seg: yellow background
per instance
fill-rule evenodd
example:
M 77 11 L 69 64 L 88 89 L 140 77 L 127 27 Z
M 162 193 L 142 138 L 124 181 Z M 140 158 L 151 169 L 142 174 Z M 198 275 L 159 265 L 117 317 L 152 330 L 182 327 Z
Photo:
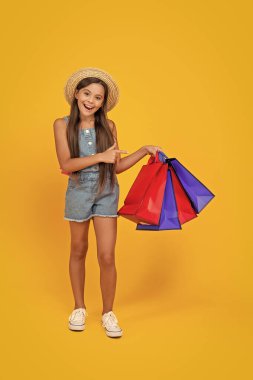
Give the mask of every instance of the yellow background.
M 95 2 L 26 1 L 5 3 L 2 9 L 1 28 L 1 144 L 2 179 L 1 194 L 2 226 L 1 321 L 2 379 L 66 379 L 78 377 L 89 379 L 227 379 L 252 379 L 252 368 L 249 362 L 252 357 L 252 102 L 252 9 L 250 1 L 129 1 L 123 3 L 99 0 Z M 100 324 L 102 305 L 94 228 L 90 223 L 89 249 L 86 265 L 85 298 L 88 314 L 86 331 L 75 334 L 67 329 L 67 319 L 74 306 L 68 271 L 70 234 L 68 222 L 63 220 L 64 200 L 68 177 L 60 173 L 54 145 L 53 123 L 56 118 L 69 114 L 69 107 L 62 94 L 65 82 L 74 70 L 87 66 L 99 67 L 111 73 L 120 87 L 120 102 L 107 116 L 116 122 L 120 148 L 133 152 L 145 144 L 160 145 L 168 156 L 175 157 L 205 184 L 216 196 L 196 219 L 183 225 L 181 230 L 153 232 L 135 231 L 135 224 L 121 217 L 118 221 L 118 236 L 116 250 L 118 278 L 114 309 L 125 334 L 120 340 L 107 338 Z M 119 175 L 121 208 L 130 185 L 150 156 L 146 156 L 129 170 Z

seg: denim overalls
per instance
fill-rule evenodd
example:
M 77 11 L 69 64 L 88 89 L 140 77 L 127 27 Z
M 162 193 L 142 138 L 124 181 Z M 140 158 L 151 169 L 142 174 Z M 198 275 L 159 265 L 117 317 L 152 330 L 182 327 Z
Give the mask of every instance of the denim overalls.
M 98 187 L 99 173 L 99 165 L 96 164 L 80 170 L 79 169 L 80 177 L 79 185 L 73 178 L 69 177 L 68 184 L 65 196 L 65 202 L 64 219 L 66 220 L 80 222 L 86 221 L 94 216 L 113 217 L 117 217 L 120 215 L 117 214 L 119 197 L 119 185 L 117 177 L 113 191 L 111 191 L 110 184 L 110 179 L 106 177 L 106 184 L 103 191 L 98 195 L 96 195 Z M 80 152 L 79 156 L 82 157 L 88 156 L 96 154 L 96 137 L 95 128 L 88 128 L 84 129 L 79 129 L 79 148 Z M 68 124 L 69 117 L 65 115 L 64 119 Z

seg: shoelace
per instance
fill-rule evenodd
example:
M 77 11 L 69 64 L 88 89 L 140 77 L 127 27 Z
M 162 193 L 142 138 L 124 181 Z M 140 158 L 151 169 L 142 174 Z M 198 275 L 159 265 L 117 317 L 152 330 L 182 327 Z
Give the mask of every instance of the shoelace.
M 81 309 L 77 310 L 76 310 L 71 317 L 71 320 L 76 319 L 81 319 L 86 316 L 85 315 L 85 314 L 88 315 L 88 313 Z
M 110 326 L 115 327 L 117 326 L 118 322 L 118 321 L 114 313 L 112 312 L 111 311 L 108 315 L 107 317 L 106 315 L 105 322 L 107 325 L 107 322 Z

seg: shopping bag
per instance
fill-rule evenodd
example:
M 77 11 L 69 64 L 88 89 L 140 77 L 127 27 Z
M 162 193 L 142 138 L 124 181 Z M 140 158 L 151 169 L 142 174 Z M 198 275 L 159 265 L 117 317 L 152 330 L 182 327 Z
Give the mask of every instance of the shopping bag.
M 163 230 L 182 229 L 178 216 L 177 206 L 172 183 L 172 179 L 170 169 L 167 172 L 167 178 L 162 207 L 159 223 L 159 225 L 146 224 L 138 223 L 135 230 Z
M 187 169 L 175 158 L 169 158 L 162 152 L 160 152 L 160 158 L 167 162 L 169 166 L 172 166 L 177 177 L 182 185 L 183 188 L 191 202 L 192 206 L 197 213 L 200 213 L 203 209 L 215 196 L 203 183 L 199 180 Z
M 160 220 L 158 225 L 146 224 L 138 223 L 136 229 L 137 230 L 154 230 L 173 229 L 181 229 L 181 224 L 182 224 L 197 217 L 197 210 L 201 210 L 204 208 L 198 207 L 201 203 L 197 203 L 196 200 L 200 201 L 202 199 L 197 197 L 204 193 L 212 196 L 215 196 L 181 164 L 175 158 L 169 159 L 163 152 L 159 151 L 159 159 L 164 162 L 168 162 L 168 170 L 166 187 L 162 207 Z M 180 167 L 182 174 L 186 171 L 185 178 L 193 177 L 192 181 L 195 185 L 195 192 L 190 188 L 188 192 L 186 192 L 183 185 L 180 181 L 176 171 L 172 165 L 175 159 L 178 164 L 176 168 Z M 175 228 L 171 222 L 170 215 L 173 215 L 174 210 L 174 214 Z M 176 218 L 175 215 L 175 205 L 176 207 Z M 204 204 L 202 200 L 201 207 Z M 191 194 L 192 198 L 188 195 Z
M 173 168 L 168 166 L 167 180 L 160 220 L 158 226 L 144 224 L 138 223 L 136 230 L 152 230 L 175 229 L 181 229 L 181 224 L 191 220 L 197 217 L 195 210 L 194 210 L 188 197 L 181 184 L 176 176 Z M 162 162 L 163 159 L 162 152 L 159 152 L 159 158 Z M 170 214 L 173 214 L 172 222 Z
M 183 187 L 177 177 L 173 168 L 174 167 L 169 167 L 168 170 L 170 171 L 172 178 L 173 189 L 174 191 L 179 219 L 181 224 L 185 223 L 197 217 L 197 215 L 191 204 L 190 200 L 185 192 Z
M 165 163 L 159 160 L 158 154 L 150 157 L 147 164 L 142 166 L 140 171 L 130 189 L 125 199 L 124 204 L 118 211 L 118 215 L 122 216 L 136 223 L 143 222 L 157 225 L 159 222 L 166 183 L 168 165 Z

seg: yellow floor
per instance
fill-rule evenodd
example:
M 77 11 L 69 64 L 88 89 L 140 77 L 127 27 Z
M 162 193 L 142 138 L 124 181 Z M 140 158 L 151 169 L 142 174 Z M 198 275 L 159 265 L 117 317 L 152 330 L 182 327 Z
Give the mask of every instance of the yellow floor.
M 174 379 L 250 379 L 253 374 L 251 365 L 252 351 L 252 314 L 246 305 L 238 302 L 218 304 L 195 299 L 187 302 L 178 302 L 164 298 L 158 305 L 153 301 L 148 305 L 143 303 L 118 306 L 115 312 L 123 329 L 123 337 L 116 339 L 108 338 L 100 324 L 100 310 L 90 310 L 84 332 L 73 332 L 67 329 L 68 310 L 56 305 L 49 307 L 46 301 L 31 305 L 19 303 L 8 307 L 8 311 L 3 311 L 3 321 L 8 328 L 2 328 L 2 343 L 4 335 L 4 342 L 2 355 L 5 378 L 14 379 L 18 377 L 26 379 L 66 379 L 76 375 L 91 379 L 96 379 L 102 376 L 106 379 L 132 379 L 149 378 L 166 379 L 170 377 Z

